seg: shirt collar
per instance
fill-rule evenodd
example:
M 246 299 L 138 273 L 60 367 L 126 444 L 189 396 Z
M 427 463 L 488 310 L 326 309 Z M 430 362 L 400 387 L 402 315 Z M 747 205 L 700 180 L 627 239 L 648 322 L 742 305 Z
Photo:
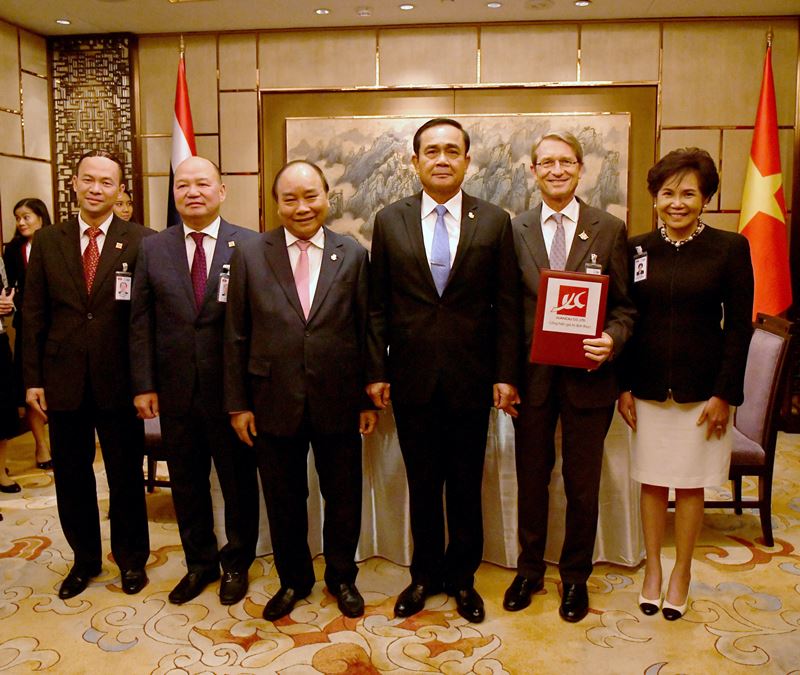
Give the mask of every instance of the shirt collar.
M 102 231 L 104 236 L 107 235 L 109 227 L 114 215 L 112 211 L 99 227 Z M 88 228 L 92 227 L 86 223 L 81 216 L 79 211 L 78 220 L 81 235 L 82 237 Z
M 575 197 L 573 196 L 572 200 L 559 212 L 561 213 L 577 225 L 579 213 L 579 203 Z M 557 213 L 543 201 L 542 206 L 541 223 L 544 224 L 549 219 L 552 214 Z
M 221 220 L 220 216 L 217 216 L 217 218 L 201 230 L 195 230 L 189 227 L 184 222 L 182 225 L 184 234 L 184 238 L 188 238 L 191 233 L 197 232 L 202 233 L 214 239 L 218 239 L 219 231 Z
M 320 227 L 314 235 L 308 240 L 315 246 L 320 249 L 324 249 L 325 236 L 323 227 Z M 300 239 L 297 237 L 284 227 L 285 239 L 287 248 L 293 245 L 293 244 Z
M 444 203 L 444 205 L 449 213 L 455 217 L 459 222 L 462 208 L 463 195 L 463 191 L 459 190 L 451 199 Z M 431 214 L 438 204 L 428 193 L 422 190 L 422 204 L 421 217 L 424 218 Z

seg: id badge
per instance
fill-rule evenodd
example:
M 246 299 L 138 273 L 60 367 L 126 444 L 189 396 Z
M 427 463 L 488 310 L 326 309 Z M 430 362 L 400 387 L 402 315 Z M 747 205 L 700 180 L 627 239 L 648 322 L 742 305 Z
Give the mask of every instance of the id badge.
M 230 279 L 230 264 L 223 264 L 223 270 L 219 276 L 218 292 L 217 297 L 217 301 L 221 303 L 227 303 L 228 290 Z
M 602 266 L 597 263 L 597 254 L 591 254 L 591 262 L 585 264 L 585 273 L 589 274 L 598 275 L 602 275 Z
M 637 252 L 634 256 L 634 283 L 638 283 L 647 279 L 648 260 L 648 256 L 647 252 L 643 251 L 641 246 L 637 246 Z
M 127 271 L 128 264 L 124 262 L 122 271 L 116 272 L 115 279 L 115 300 L 122 301 L 131 301 L 132 278 L 132 274 Z

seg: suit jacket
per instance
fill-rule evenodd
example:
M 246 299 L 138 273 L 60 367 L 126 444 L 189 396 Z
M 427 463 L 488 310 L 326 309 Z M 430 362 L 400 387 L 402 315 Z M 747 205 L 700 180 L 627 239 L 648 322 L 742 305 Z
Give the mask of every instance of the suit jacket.
M 519 276 L 509 215 L 498 207 L 464 193 L 459 243 L 447 285 L 441 297 L 437 294 L 424 246 L 421 221 L 421 193 L 397 201 L 382 210 L 376 216 L 372 242 L 369 333 L 369 382 L 385 381 L 392 384 L 391 396 L 396 402 L 416 405 L 428 403 L 438 388 L 444 393 L 446 403 L 457 409 L 491 406 L 493 383 L 517 383 L 521 344 Z
M 364 391 L 364 346 L 368 285 L 368 259 L 366 250 L 354 240 L 325 228 L 325 241 L 320 273 L 308 319 L 304 319 L 291 268 L 283 228 L 277 228 L 238 248 L 234 253 L 225 330 L 225 401 L 228 412 L 250 410 L 254 412 L 258 431 L 280 436 L 291 436 L 298 430 L 307 411 L 314 432 L 326 434 L 357 432 L 359 412 L 368 407 Z
M 682 403 L 702 401 L 716 395 L 732 405 L 740 405 L 743 399 L 744 375 L 752 330 L 753 274 L 748 240 L 740 234 L 723 231 L 707 226 L 699 236 L 678 249 L 664 240 L 658 231 L 635 237 L 629 242 L 631 266 L 636 246 L 640 246 L 648 255 L 647 278 L 633 284 L 632 295 L 638 310 L 634 333 L 621 359 L 622 384 L 638 398 L 665 401 L 670 390 L 675 400 Z
M 583 272 L 594 253 L 603 273 L 610 276 L 604 330 L 614 341 L 612 358 L 620 354 L 632 331 L 636 311 L 630 297 L 625 224 L 619 219 L 603 211 L 587 205 L 579 200 L 579 213 L 577 226 L 566 264 L 566 270 Z M 552 383 L 555 366 L 529 363 L 529 357 L 537 306 L 540 269 L 549 268 L 549 260 L 541 228 L 541 205 L 519 215 L 513 221 L 514 237 L 523 283 L 524 327 L 526 339 L 526 382 L 520 395 L 524 405 L 542 405 Z M 617 399 L 618 387 L 615 370 L 607 360 L 598 369 L 591 371 L 575 368 L 561 368 L 564 380 L 572 405 L 584 408 L 610 405 Z M 584 240 L 579 235 L 584 232 L 589 236 Z
M 26 267 L 22 248 L 27 243 L 27 239 L 16 236 L 5 246 L 3 257 L 6 273 L 8 286 L 16 288 L 14 300 L 15 307 L 19 310 L 23 307 Z M 18 329 L 21 325 L 21 321 L 22 313 L 18 310 L 13 317 L 13 326 Z
M 235 248 L 249 239 L 258 238 L 257 233 L 221 220 L 203 303 L 199 313 L 196 306 L 182 226 L 170 227 L 143 242 L 139 252 L 132 292 L 130 346 L 133 394 L 158 392 L 160 411 L 166 415 L 183 415 L 189 412 L 193 401 L 209 413 L 224 414 L 222 388 L 225 305 L 217 300 L 222 266 L 230 263 Z
M 91 294 L 87 293 L 80 249 L 80 233 L 77 217 L 37 231 L 27 270 L 23 319 L 25 342 L 23 353 L 23 373 L 26 388 L 43 387 L 49 409 L 64 411 L 75 410 L 81 405 L 87 386 L 92 388 L 88 394 L 100 409 L 132 407 L 128 347 L 130 301 L 115 301 L 115 274 L 127 262 L 128 271 L 134 272 L 140 241 L 154 232 L 138 224 L 125 222 L 114 215 L 104 242 Z

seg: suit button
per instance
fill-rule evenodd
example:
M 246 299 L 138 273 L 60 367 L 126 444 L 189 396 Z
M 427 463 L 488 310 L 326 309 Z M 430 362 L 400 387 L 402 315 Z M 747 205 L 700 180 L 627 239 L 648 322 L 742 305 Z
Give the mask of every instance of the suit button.
M 92 313 L 88 313 L 87 315 L 87 319 L 91 320 L 93 319 L 93 315 Z
M 309 337 L 311 336 L 311 332 L 309 331 L 305 331 L 304 335 L 306 336 L 304 337 Z

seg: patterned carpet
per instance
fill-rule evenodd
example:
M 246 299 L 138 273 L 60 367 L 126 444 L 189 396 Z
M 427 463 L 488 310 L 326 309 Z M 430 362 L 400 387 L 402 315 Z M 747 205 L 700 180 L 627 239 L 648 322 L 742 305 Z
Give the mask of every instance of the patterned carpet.
M 528 609 L 513 615 L 501 610 L 502 595 L 514 572 L 484 563 L 475 583 L 487 602 L 487 621 L 477 626 L 458 617 L 453 600 L 441 594 L 429 599 L 425 612 L 406 620 L 393 619 L 394 596 L 408 583 L 408 570 L 376 557 L 362 563 L 358 582 L 367 602 L 366 616 L 358 620 L 344 619 L 322 583 L 286 618 L 273 624 L 260 618 L 264 603 L 279 588 L 271 557 L 259 558 L 250 570 L 251 587 L 246 600 L 228 609 L 218 604 L 215 583 L 194 602 L 178 608 L 167 603 L 167 594 L 185 571 L 169 491 L 163 488 L 147 498 L 151 524 L 152 553 L 147 569 L 151 583 L 136 597 L 122 594 L 116 566 L 109 561 L 87 591 L 72 600 L 59 600 L 56 591 L 72 556 L 59 529 L 51 474 L 34 469 L 32 442 L 29 435 L 12 442 L 10 473 L 23 487 L 21 494 L 0 496 L 0 666 L 0 672 L 105 673 L 253 673 L 366 675 L 372 673 L 480 673 L 644 673 L 651 675 L 682 673 L 800 673 L 800 469 L 800 436 L 782 436 L 776 471 L 774 513 L 775 547 L 761 545 L 759 523 L 754 513 L 708 512 L 696 555 L 689 613 L 675 624 L 641 614 L 636 603 L 643 570 L 598 564 L 590 583 L 591 614 L 579 624 L 565 624 L 557 615 L 560 589 L 556 567 L 549 568 L 545 586 Z M 666 572 L 670 569 L 673 552 L 668 541 L 664 554 Z M 107 510 L 107 493 L 100 487 L 102 512 Z M 104 484 L 102 463 L 96 463 L 99 485 Z

